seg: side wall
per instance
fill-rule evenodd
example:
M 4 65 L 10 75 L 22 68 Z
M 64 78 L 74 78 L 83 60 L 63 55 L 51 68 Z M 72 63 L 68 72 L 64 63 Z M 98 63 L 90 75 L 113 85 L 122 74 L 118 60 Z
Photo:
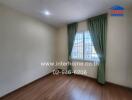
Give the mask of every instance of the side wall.
M 18 12 L 12 10 L 1 5 L 0 6 L 0 97 L 6 94 L 35 80 L 51 72 L 54 68 L 52 67 L 47 67 L 41 66 L 41 62 L 46 61 L 54 61 L 55 57 L 55 36 L 56 30 L 53 28 L 35 19 L 22 14 Z
M 132 73 L 132 63 L 131 58 L 132 60 L 131 54 L 132 48 L 131 44 L 132 30 L 131 25 L 132 27 L 132 16 L 131 9 L 127 10 L 126 9 L 126 13 L 124 17 L 112 17 L 109 13 L 108 20 L 108 25 L 107 42 L 107 50 L 106 75 L 106 80 L 110 82 L 125 86 L 130 87 L 132 87 L 132 77 L 131 79 Z M 67 60 L 67 30 L 66 26 L 59 28 L 58 31 L 58 55 L 58 61 L 63 61 Z M 74 70 L 79 69 L 87 70 L 87 76 L 91 77 L 96 78 L 97 74 L 97 67 L 91 66 L 87 66 L 85 67 L 74 67 Z M 86 26 L 86 22 L 83 22 L 79 23 L 79 32 L 80 30 L 82 31 L 84 30 Z

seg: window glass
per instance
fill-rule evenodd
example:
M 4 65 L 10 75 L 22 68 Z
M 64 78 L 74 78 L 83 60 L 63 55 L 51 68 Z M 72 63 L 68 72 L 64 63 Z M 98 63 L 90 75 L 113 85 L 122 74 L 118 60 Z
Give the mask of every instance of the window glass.
M 98 56 L 95 50 L 91 37 L 89 31 L 85 31 L 87 32 L 80 32 L 76 34 L 74 43 L 72 51 L 72 59 L 79 60 L 93 61 L 97 61 L 98 63 L 99 59 Z

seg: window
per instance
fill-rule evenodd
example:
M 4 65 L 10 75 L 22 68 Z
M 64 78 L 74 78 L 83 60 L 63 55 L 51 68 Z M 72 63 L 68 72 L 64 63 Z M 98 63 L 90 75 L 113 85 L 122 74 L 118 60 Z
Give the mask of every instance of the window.
M 91 61 L 95 61 L 98 62 L 99 60 L 98 56 L 95 50 L 91 37 L 89 31 L 85 31 L 87 32 L 78 32 L 75 37 L 75 40 L 73 46 L 72 53 L 71 57 L 72 55 L 72 59 L 79 60 Z

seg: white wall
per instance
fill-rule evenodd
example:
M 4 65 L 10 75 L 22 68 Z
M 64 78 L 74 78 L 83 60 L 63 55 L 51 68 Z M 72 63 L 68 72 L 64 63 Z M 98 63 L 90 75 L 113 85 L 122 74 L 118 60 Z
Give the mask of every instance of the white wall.
M 51 72 L 53 68 L 54 67 L 43 67 L 41 66 L 41 62 L 48 61 L 54 61 L 55 57 L 55 34 L 56 30 L 53 28 L 33 18 L 29 17 L 25 15 L 12 10 L 1 5 L 0 6 L 0 96 L 2 96 L 16 89 L 25 85 Z
M 129 44 L 127 48 L 128 49 L 127 58 L 128 56 L 127 63 L 128 61 L 127 66 L 127 80 L 130 82 L 128 83 L 132 88 L 132 52 L 131 54 L 132 50 L 132 43 L 131 45 L 132 41 L 132 8 L 130 9 L 129 10 L 127 23 L 129 24 L 127 24 L 128 30 L 128 35 L 127 44 Z
M 57 43 L 56 41 L 57 47 L 57 48 L 56 52 L 57 50 L 56 55 L 56 61 L 58 62 L 65 61 L 63 62 L 67 61 L 68 57 L 67 54 L 68 56 L 68 47 L 67 42 L 68 44 L 67 38 L 68 40 L 67 33 L 67 28 L 65 27 L 61 27 L 57 32 Z M 66 69 L 66 67 L 58 66 L 59 69 Z
M 130 8 L 128 11 L 126 9 L 126 13 L 124 17 L 112 17 L 109 13 L 108 20 L 108 25 L 107 42 L 107 46 L 106 71 L 106 80 L 110 82 L 125 86 L 130 87 L 132 87 L 132 77 L 131 79 L 132 73 L 132 59 L 131 55 L 132 47 L 131 43 L 132 41 L 131 39 L 132 35 L 132 27 L 131 29 L 132 23 L 132 13 Z M 63 49 L 66 48 L 67 48 L 67 37 L 66 26 L 64 26 L 59 29 L 58 30 L 58 52 L 59 60 L 67 59 L 67 49 Z M 74 70 L 79 69 L 87 70 L 88 74 L 86 75 L 90 77 L 96 78 L 97 74 L 97 67 L 93 66 L 89 66 L 85 67 L 74 67 Z M 79 30 L 81 30 L 82 32 L 83 28 L 81 27 L 86 27 L 86 22 L 82 22 L 80 23 L 79 24 Z
M 131 10 L 126 10 L 125 16 L 123 17 L 113 17 L 109 16 L 108 21 L 108 28 L 107 45 L 107 52 L 106 73 L 106 77 L 107 81 L 122 85 L 130 87 L 132 87 L 132 77 L 131 79 L 132 74 L 132 70 L 131 65 L 132 67 L 131 56 L 131 50 L 128 48 L 132 48 L 131 41 L 132 43 L 132 40 L 130 40 L 132 31 L 130 30 L 132 25 L 131 20 L 132 22 L 132 17 L 130 16 Z

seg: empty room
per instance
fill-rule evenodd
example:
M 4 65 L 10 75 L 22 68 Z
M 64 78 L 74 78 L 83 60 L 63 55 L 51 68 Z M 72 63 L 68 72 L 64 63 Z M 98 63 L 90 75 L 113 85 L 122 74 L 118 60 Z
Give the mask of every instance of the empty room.
M 0 100 L 132 100 L 132 0 L 0 0 Z

